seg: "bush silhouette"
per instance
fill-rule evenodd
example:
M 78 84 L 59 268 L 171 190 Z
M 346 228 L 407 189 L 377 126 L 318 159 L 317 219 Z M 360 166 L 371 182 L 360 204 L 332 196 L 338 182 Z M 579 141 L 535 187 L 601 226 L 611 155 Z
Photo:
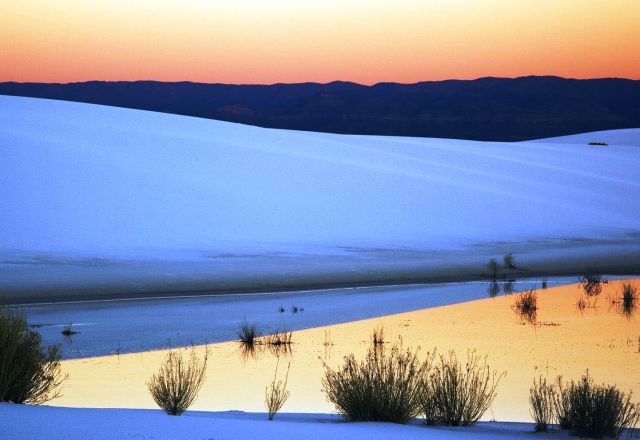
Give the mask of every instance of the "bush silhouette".
M 60 366 L 61 355 L 58 346 L 51 346 L 44 350 L 40 335 L 28 327 L 27 322 L 24 316 L 7 308 L 0 308 L 0 402 L 41 404 L 59 396 L 59 385 L 68 377 L 62 374 Z
M 389 351 L 380 346 L 371 345 L 364 361 L 357 361 L 353 354 L 346 356 L 343 364 L 338 370 L 333 370 L 325 364 L 325 376 L 322 381 L 323 389 L 329 401 L 333 403 L 338 411 L 351 421 L 377 421 L 399 423 L 403 424 L 421 413 L 423 380 L 429 368 L 432 357 L 422 362 L 418 358 L 417 352 L 401 349 L 397 343 Z

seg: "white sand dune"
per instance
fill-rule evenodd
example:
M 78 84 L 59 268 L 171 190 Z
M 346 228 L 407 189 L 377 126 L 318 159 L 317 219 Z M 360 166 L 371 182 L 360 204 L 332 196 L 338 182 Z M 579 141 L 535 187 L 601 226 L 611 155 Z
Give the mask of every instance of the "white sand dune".
M 599 263 L 613 271 L 630 272 L 640 253 L 640 148 L 640 130 L 624 130 L 598 135 L 596 139 L 623 139 L 622 146 L 589 147 L 582 141 L 592 135 L 523 143 L 478 142 L 440 139 L 340 135 L 259 128 L 232 123 L 103 106 L 40 99 L 0 96 L 0 271 L 0 289 L 6 297 L 57 293 L 203 290 L 212 289 L 289 287 L 333 282 L 350 283 L 428 279 L 430 275 L 481 274 L 488 257 L 514 251 L 534 274 L 550 266 L 574 272 Z
M 592 143 L 605 143 L 609 146 L 626 147 L 640 147 L 640 128 L 633 128 L 631 129 L 626 129 L 599 131 L 583 133 L 572 135 L 529 141 L 535 143 L 549 143 L 572 144 L 577 144 L 582 145 Z

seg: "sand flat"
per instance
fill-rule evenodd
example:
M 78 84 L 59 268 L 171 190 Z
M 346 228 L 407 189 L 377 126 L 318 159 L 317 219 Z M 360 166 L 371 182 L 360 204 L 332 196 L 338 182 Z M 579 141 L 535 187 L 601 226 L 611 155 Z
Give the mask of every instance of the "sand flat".
M 352 352 L 361 357 L 367 350 L 372 329 L 382 325 L 389 345 L 401 337 L 405 347 L 420 347 L 423 354 L 435 347 L 440 354 L 454 349 L 462 358 L 470 348 L 488 356 L 489 365 L 499 371 L 508 371 L 498 387 L 498 395 L 486 419 L 529 421 L 528 392 L 532 379 L 540 373 L 553 378 L 559 374 L 575 379 L 587 369 L 597 382 L 615 383 L 624 390 L 633 390 L 637 400 L 640 394 L 640 317 L 634 312 L 626 316 L 609 300 L 620 295 L 622 281 L 610 281 L 590 307 L 580 311 L 575 304 L 582 295 L 581 287 L 575 284 L 538 291 L 538 309 L 536 325 L 520 318 L 512 308 L 516 295 L 509 295 L 412 312 L 294 332 L 292 353 L 278 357 L 267 351 L 258 353 L 255 357 L 242 357 L 238 343 L 232 342 L 195 347 L 199 352 L 210 351 L 207 380 L 193 409 L 214 411 L 225 410 L 263 411 L 264 388 L 272 380 L 277 363 L 281 376 L 290 363 L 289 386 L 291 396 L 283 410 L 289 412 L 330 412 L 332 408 L 321 391 L 323 361 L 332 366 L 338 365 L 344 355 Z M 145 382 L 159 366 L 167 350 L 63 361 L 63 368 L 70 376 L 63 389 L 64 396 L 51 403 L 60 406 L 89 407 L 154 408 L 154 404 L 146 389 Z M 640 279 L 629 281 L 640 289 Z

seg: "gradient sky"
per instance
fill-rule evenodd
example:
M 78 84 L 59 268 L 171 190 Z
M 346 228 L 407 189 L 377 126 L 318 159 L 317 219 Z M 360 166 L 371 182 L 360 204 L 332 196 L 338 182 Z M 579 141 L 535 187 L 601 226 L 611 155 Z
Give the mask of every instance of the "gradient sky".
M 119 0 L 97 1 L 75 0 L 46 1 L 42 0 L 16 1 L 0 0 L 0 81 L 69 82 L 91 80 L 153 80 L 237 83 L 261 83 L 347 80 L 368 84 L 384 81 L 410 82 L 454 78 L 467 79 L 485 76 L 555 75 L 579 78 L 608 77 L 640 78 L 640 0 L 423 0 L 367 1 L 343 0 L 262 0 L 204 1 Z

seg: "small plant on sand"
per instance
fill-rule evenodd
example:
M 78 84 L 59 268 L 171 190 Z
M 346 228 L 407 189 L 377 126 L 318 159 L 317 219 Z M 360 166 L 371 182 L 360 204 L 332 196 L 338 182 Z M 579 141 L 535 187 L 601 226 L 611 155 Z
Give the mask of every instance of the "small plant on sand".
M 590 297 L 598 296 L 602 290 L 602 285 L 604 282 L 601 275 L 595 273 L 591 271 L 589 271 L 581 277 L 580 282 L 586 295 Z
M 261 342 L 267 345 L 277 346 L 288 345 L 292 345 L 292 332 L 282 331 L 277 331 L 264 337 Z
M 190 357 L 186 358 L 178 351 L 170 351 L 157 373 L 152 376 L 147 386 L 156 404 L 169 415 L 180 415 L 193 403 L 205 379 L 208 352 L 205 352 L 204 358 L 200 359 L 196 354 L 195 349 L 191 349 Z
M 385 341 L 384 336 L 384 329 L 381 325 L 380 327 L 376 327 L 373 331 L 371 337 L 371 342 L 374 346 L 378 346 L 384 344 Z
M 526 321 L 531 323 L 535 323 L 537 319 L 537 294 L 535 290 L 530 290 L 517 295 L 515 302 L 512 307 L 518 316 L 522 319 Z
M 535 378 L 530 389 L 529 401 L 530 405 L 530 413 L 535 422 L 535 432 L 546 432 L 548 429 L 548 425 L 553 423 L 556 415 L 555 404 L 557 392 L 554 384 L 547 382 L 547 379 L 541 376 L 536 380 Z
M 267 350 L 273 355 L 279 357 L 283 355 L 290 355 L 292 352 L 291 348 L 292 344 L 292 332 L 282 331 L 277 331 L 261 338 L 257 343 L 264 345 Z
M 260 336 L 260 332 L 258 331 L 257 326 L 253 324 L 248 324 L 245 320 L 240 326 L 236 333 L 240 343 L 244 345 L 249 345 L 253 346 L 257 341 Z
M 399 344 L 394 344 L 390 351 L 376 347 L 370 347 L 364 360 L 358 361 L 353 354 L 346 356 L 343 365 L 336 370 L 331 369 L 325 362 L 325 375 L 322 381 L 323 390 L 326 394 L 328 400 L 335 405 L 336 409 L 350 421 L 378 421 L 404 424 L 421 413 L 423 380 L 429 369 L 433 356 L 427 356 L 426 361 L 420 361 L 417 353 L 409 349 L 403 350 Z
M 284 380 L 280 379 L 277 379 L 277 375 L 279 362 L 278 360 L 276 367 L 273 380 L 265 390 L 265 406 L 268 412 L 268 420 L 272 420 L 276 414 L 282 407 L 288 398 L 290 394 L 287 388 L 288 377 L 290 365 L 288 365 Z
M 640 297 L 635 287 L 629 283 L 624 282 L 622 289 L 622 295 L 619 306 L 621 313 L 627 317 L 631 317 L 634 313 L 640 302 Z
M 495 258 L 491 258 L 488 263 L 487 265 L 490 277 L 494 279 L 496 279 L 499 271 L 500 266 Z
M 474 351 L 469 351 L 465 365 L 459 362 L 454 352 L 450 352 L 448 356 L 440 355 L 440 362 L 435 364 L 432 373 L 428 376 L 423 397 L 423 411 L 428 419 L 436 418 L 438 422 L 454 426 L 469 426 L 475 424 L 490 406 L 496 395 L 496 389 L 500 380 L 507 372 L 500 373 L 491 370 L 485 359 L 481 362 Z
M 58 346 L 43 347 L 41 337 L 37 332 L 29 328 L 24 316 L 10 309 L 0 307 L 0 402 L 40 404 L 60 396 L 59 387 L 68 376 L 62 374 L 60 366 L 61 355 Z
M 507 269 L 511 269 L 513 270 L 517 269 L 515 265 L 515 258 L 512 252 L 505 254 L 503 258 L 504 267 Z
M 571 430 L 573 434 L 583 437 L 600 438 L 605 436 L 617 438 L 627 429 L 633 428 L 640 420 L 640 413 L 637 405 L 631 402 L 631 394 L 626 394 L 613 385 L 595 385 L 587 371 L 577 383 L 572 381 L 566 386 L 560 376 L 557 381 L 559 391 L 556 400 L 556 409 L 558 413 L 558 419 L 562 428 Z

